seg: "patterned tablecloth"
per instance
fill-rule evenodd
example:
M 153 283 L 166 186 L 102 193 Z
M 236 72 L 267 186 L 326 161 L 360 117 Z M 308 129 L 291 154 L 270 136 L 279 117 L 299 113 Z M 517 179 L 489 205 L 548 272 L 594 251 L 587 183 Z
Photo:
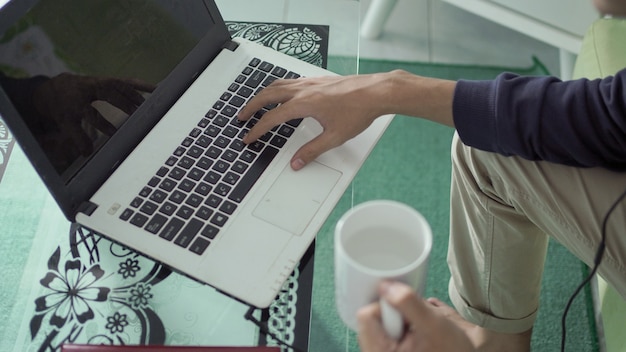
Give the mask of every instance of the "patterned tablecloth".
M 4 336 L 0 345 L 1 351 L 58 351 L 64 342 L 100 344 L 233 345 L 276 344 L 274 336 L 303 350 L 307 348 L 313 268 L 313 246 L 288 280 L 274 303 L 266 310 L 254 309 L 130 250 L 66 220 L 37 177 L 34 171 L 0 119 L 0 194 L 7 201 L 0 203 L 2 237 L 20 235 L 21 231 L 33 231 L 30 249 L 21 278 L 16 290 L 16 303 L 8 308 L 10 324 L 3 324 Z M 320 66 L 326 67 L 329 27 L 288 24 L 227 22 L 231 33 L 260 43 Z M 18 199 L 30 204 L 31 215 L 25 216 L 28 221 L 18 221 L 10 199 Z M 25 256 L 25 253 L 0 253 L 7 256 Z

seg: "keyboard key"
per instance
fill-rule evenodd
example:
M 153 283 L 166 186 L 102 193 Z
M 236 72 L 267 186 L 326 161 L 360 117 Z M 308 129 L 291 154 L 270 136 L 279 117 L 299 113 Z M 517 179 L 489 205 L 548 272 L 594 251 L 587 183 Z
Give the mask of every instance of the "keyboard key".
M 146 214 L 148 215 L 152 215 L 158 209 L 158 205 L 152 202 L 148 201 L 146 201 L 142 206 L 140 209 L 141 212 Z
M 200 218 L 200 219 L 207 220 L 210 218 L 214 211 L 211 209 L 205 206 L 201 206 L 196 213 L 196 216 Z
M 166 222 L 167 218 L 159 214 L 156 214 L 145 227 L 146 230 L 151 233 L 156 234 L 160 231 Z
M 172 156 L 170 157 L 169 157 L 165 164 L 169 166 L 174 166 L 178 160 L 178 158 Z M 170 171 L 168 170 L 170 169 L 164 168 L 163 169 L 167 170 L 166 173 Z
M 195 161 L 191 158 L 187 156 L 185 156 L 181 158 L 177 164 L 179 166 L 184 169 L 188 169 L 192 167 L 194 165 Z
M 204 253 L 210 244 L 210 241 L 200 237 L 197 237 L 189 248 L 190 251 L 196 254 L 200 255 Z
M 223 227 L 223 226 L 226 222 L 228 219 L 228 217 L 222 214 L 218 213 L 216 213 L 212 218 L 210 222 L 215 225 L 219 227 Z
M 236 210 L 237 206 L 236 204 L 228 201 L 225 201 L 219 209 L 221 211 L 225 213 L 225 214 L 232 215 L 235 210 Z
M 230 185 L 235 185 L 240 178 L 240 175 L 237 174 L 233 172 L 229 172 L 224 176 L 223 181 L 226 183 Z
M 137 213 L 130 219 L 130 223 L 138 227 L 143 227 L 148 220 L 149 219 L 148 216 L 138 213 Z
M 219 230 L 218 228 L 210 224 L 207 224 L 200 234 L 205 237 L 209 238 L 210 239 L 214 239 L 217 234 L 218 234 Z
M 148 186 L 153 187 L 159 186 L 158 185 L 160 181 L 160 178 L 155 176 L 153 177 L 152 177 L 148 183 Z
M 209 171 L 205 177 L 204 176 L 203 180 L 210 184 L 216 184 L 219 180 L 221 176 L 221 175 L 213 171 Z
M 259 71 L 254 71 L 248 78 L 245 82 L 244 84 L 249 87 L 252 88 L 257 88 L 266 77 L 267 75 L 266 73 Z
M 253 58 L 253 60 L 252 58 L 248 65 L 252 67 L 257 67 L 261 62 L 261 60 L 257 58 Z
M 278 148 L 280 148 L 284 146 L 287 141 L 288 140 L 284 137 L 279 135 L 275 135 L 270 142 L 270 144 Z
M 218 113 L 217 110 L 211 109 L 205 114 L 205 117 L 209 119 L 213 119 L 217 114 Z
M 172 218 L 165 226 L 159 235 L 159 237 L 163 238 L 169 241 L 171 241 L 176 235 L 180 230 L 184 224 L 185 223 L 181 220 L 177 218 Z
M 288 125 L 284 124 L 279 127 L 278 132 L 280 135 L 288 138 L 289 137 L 294 133 L 295 129 L 292 127 Z
M 207 135 L 204 135 L 203 133 L 203 135 L 199 137 L 196 141 L 196 144 L 201 147 L 202 147 L 202 151 L 212 143 L 213 139 Z
M 211 194 L 206 200 L 204 204 L 205 204 L 211 207 L 216 208 L 218 207 L 222 200 L 222 198 L 214 194 Z
M 167 198 L 168 194 L 158 189 L 153 192 L 149 199 L 159 204 L 160 204 Z
M 230 165 L 226 162 L 222 160 L 218 160 L 213 166 L 212 169 L 218 172 L 222 173 L 226 171 L 229 167 Z
M 189 178 L 195 181 L 199 181 L 204 175 L 205 173 L 206 172 L 198 168 L 193 168 L 189 171 L 188 176 Z
M 204 170 L 207 170 L 212 166 L 213 162 L 213 161 L 205 157 L 202 157 L 198 162 L 196 165 L 200 168 Z
M 241 174 L 243 174 L 248 167 L 248 165 L 247 164 L 240 161 L 236 161 L 231 168 L 234 172 Z
M 191 192 L 195 187 L 197 183 L 189 179 L 185 179 L 181 181 L 181 182 L 178 186 L 178 188 L 187 193 Z
M 186 204 L 193 208 L 195 208 L 201 204 L 202 204 L 203 200 L 203 199 L 200 195 L 196 194 L 192 194 L 186 199 L 185 204 Z
M 178 167 L 174 167 L 170 172 L 168 176 L 173 179 L 176 180 L 180 180 L 184 177 L 185 173 L 186 172 L 182 169 Z
M 240 160 L 242 160 L 248 163 L 252 163 L 256 157 L 258 155 L 249 150 L 245 150 L 240 156 Z
M 231 98 L 230 103 L 231 104 L 236 107 L 242 107 L 246 100 L 239 96 L 235 96 Z
M 214 189 L 214 192 L 218 195 L 224 197 L 229 193 L 232 188 L 232 187 L 227 185 L 223 183 L 219 183 Z
M 173 215 L 176 210 L 177 210 L 177 206 L 174 204 L 170 202 L 166 202 L 160 207 L 159 212 L 169 216 Z
M 249 170 L 234 189 L 228 198 L 236 203 L 240 203 L 255 183 L 259 177 L 278 153 L 278 149 L 271 147 L 267 147 L 259 156 L 255 162 L 251 166 Z
M 180 208 L 176 213 L 176 215 L 184 219 L 189 219 L 193 213 L 193 209 L 192 209 L 189 207 L 184 205 L 180 207 Z
M 139 197 L 135 197 L 131 203 L 130 204 L 132 207 L 137 208 L 143 203 L 143 199 Z
M 286 122 L 286 124 L 295 128 L 298 127 L 301 123 L 303 119 L 301 118 L 297 118 L 299 119 L 293 119 L 289 121 Z
M 149 196 L 152 191 L 153 190 L 149 187 L 145 187 L 140 191 L 139 196 L 144 197 L 144 198 Z
M 253 94 L 254 90 L 248 87 L 244 86 L 242 86 L 237 92 L 237 94 L 245 98 L 248 98 Z
M 270 72 L 274 67 L 274 65 L 268 62 L 264 61 L 257 67 L 261 70 L 265 72 Z
M 132 216 L 134 212 L 132 209 L 128 208 L 126 208 L 119 217 L 121 220 L 126 221 Z
M 265 144 L 261 141 L 258 140 L 248 145 L 248 148 L 253 151 L 258 152 L 259 152 L 264 148 Z
M 203 196 L 207 196 L 210 192 L 212 190 L 212 186 L 204 182 L 200 182 L 194 190 L 197 193 Z
M 216 126 L 223 127 L 227 125 L 230 120 L 231 119 L 229 118 L 233 116 L 226 116 L 220 114 L 215 118 L 213 122 Z M 224 113 L 224 110 L 222 110 L 222 113 Z
M 287 74 L 287 70 L 279 66 L 276 66 L 272 71 L 271 73 L 276 76 L 278 77 L 282 77 L 286 75 Z
M 186 194 L 180 191 L 176 190 L 170 195 L 171 196 L 167 199 L 177 204 L 181 204 L 184 200 L 186 198 Z
M 202 222 L 196 219 L 191 219 L 189 223 L 185 226 L 181 233 L 177 236 L 174 242 L 181 247 L 186 248 L 190 244 L 193 239 L 203 226 Z

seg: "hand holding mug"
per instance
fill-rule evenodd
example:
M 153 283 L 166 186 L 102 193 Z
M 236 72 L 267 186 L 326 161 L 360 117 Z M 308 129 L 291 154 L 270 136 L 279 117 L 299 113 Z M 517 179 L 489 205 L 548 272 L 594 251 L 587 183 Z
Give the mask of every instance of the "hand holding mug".
M 405 204 L 385 200 L 362 203 L 349 211 L 338 221 L 335 231 L 335 277 L 336 303 L 339 314 L 344 323 L 354 331 L 358 329 L 357 312 L 360 308 L 380 299 L 377 287 L 385 280 L 399 281 L 406 284 L 418 293 L 422 293 L 425 287 L 428 259 L 432 246 L 432 234 L 429 224 L 421 214 Z M 382 320 L 388 335 L 395 339 L 402 337 L 405 323 L 400 313 L 384 301 L 381 301 L 381 312 Z
M 424 300 L 409 286 L 402 283 L 385 281 L 379 285 L 379 293 L 384 300 L 401 312 L 407 325 L 407 329 L 400 339 L 393 339 L 389 337 L 382 325 L 381 318 L 381 305 L 376 302 L 361 308 L 358 312 L 358 340 L 362 352 L 408 351 L 413 352 L 474 352 L 475 349 L 467 335 L 454 322 L 456 312 L 439 300 L 433 299 Z

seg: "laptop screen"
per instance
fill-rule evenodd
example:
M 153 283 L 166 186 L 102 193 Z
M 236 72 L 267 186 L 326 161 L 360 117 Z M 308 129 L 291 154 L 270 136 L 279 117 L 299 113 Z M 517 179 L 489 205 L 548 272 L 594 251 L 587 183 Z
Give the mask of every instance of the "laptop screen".
M 0 34 L 0 84 L 58 174 L 66 183 L 92 157 L 131 116 L 188 53 L 197 45 L 214 23 L 203 1 L 151 0 L 40 0 L 13 24 L 0 26 L 9 29 Z

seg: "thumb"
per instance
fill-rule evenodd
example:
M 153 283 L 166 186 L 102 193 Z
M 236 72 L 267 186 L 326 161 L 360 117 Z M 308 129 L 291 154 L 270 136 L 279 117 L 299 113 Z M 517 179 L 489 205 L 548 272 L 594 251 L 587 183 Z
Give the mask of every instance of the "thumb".
M 380 289 L 382 297 L 393 307 L 401 313 L 405 320 L 410 325 L 416 328 L 427 325 L 430 323 L 432 312 L 428 307 L 426 303 L 422 298 L 418 296 L 414 289 L 407 285 L 399 282 L 386 282 L 382 284 Z
M 305 144 L 295 153 L 290 162 L 293 170 L 300 170 L 305 166 L 325 152 L 337 146 L 332 140 L 329 133 L 324 132 L 322 133 Z

